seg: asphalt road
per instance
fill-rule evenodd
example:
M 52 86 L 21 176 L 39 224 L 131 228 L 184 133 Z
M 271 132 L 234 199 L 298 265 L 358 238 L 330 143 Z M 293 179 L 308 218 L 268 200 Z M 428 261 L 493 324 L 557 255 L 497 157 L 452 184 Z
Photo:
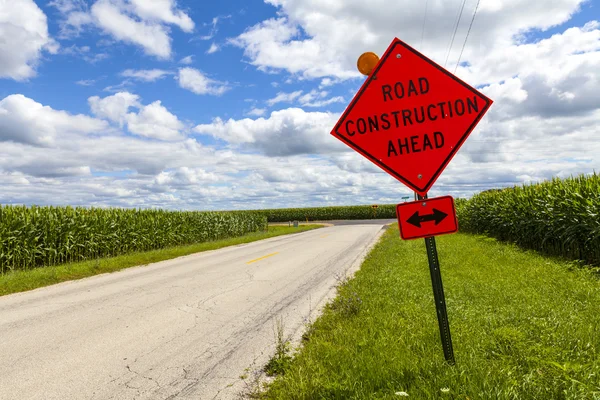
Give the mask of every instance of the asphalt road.
M 397 219 L 366 219 L 364 220 L 338 220 L 316 221 L 309 221 L 307 222 L 303 221 L 299 221 L 299 225 L 321 224 L 338 226 L 343 225 L 386 225 L 395 223 L 399 223 Z M 270 225 L 275 225 L 290 226 L 294 222 L 291 221 L 287 222 L 270 223 Z
M 371 219 L 367 220 L 337 220 L 323 221 L 324 223 L 328 223 L 336 226 L 347 225 L 385 225 L 398 222 L 397 219 Z
M 247 390 L 255 372 L 262 368 L 274 351 L 276 320 L 283 321 L 285 336 L 297 339 L 317 311 L 335 292 L 334 287 L 339 277 L 357 268 L 368 249 L 382 232 L 382 224 L 366 224 L 329 227 L 199 254 L 43 288 L 29 292 L 0 297 L 0 399 L 61 399 L 234 399 Z

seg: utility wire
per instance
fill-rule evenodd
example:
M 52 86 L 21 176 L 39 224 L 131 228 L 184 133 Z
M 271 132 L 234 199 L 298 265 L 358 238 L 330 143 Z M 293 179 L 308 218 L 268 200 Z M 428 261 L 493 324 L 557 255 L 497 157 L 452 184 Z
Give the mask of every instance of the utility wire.
M 424 16 L 422 28 L 422 33 L 421 38 L 420 49 L 418 50 L 422 51 L 423 50 L 423 46 L 424 32 L 426 22 L 428 7 L 428 0 L 426 0 L 425 14 Z
M 472 27 L 477 13 L 480 2 L 480 0 L 478 0 L 473 15 L 464 43 L 460 53 L 459 58 L 456 65 L 454 70 L 454 74 L 455 74 L 461 59 L 464 50 Z
M 451 51 L 460 22 L 462 15 L 466 2 L 466 0 L 463 0 L 461 8 L 456 21 L 455 26 L 450 45 L 448 49 L 444 65 L 445 68 L 446 66 L 448 61 L 449 55 Z

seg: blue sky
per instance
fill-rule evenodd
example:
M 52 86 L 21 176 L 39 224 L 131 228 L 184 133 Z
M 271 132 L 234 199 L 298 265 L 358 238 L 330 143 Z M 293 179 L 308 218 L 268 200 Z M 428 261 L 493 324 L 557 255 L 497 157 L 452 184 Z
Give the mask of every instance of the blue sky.
M 91 54 L 108 54 L 106 59 L 91 63 L 82 58 L 80 54 L 66 54 L 52 57 L 40 64 L 35 82 L 2 82 L 2 97 L 17 91 L 55 108 L 68 110 L 73 113 L 88 113 L 89 107 L 81 100 L 97 94 L 110 86 L 119 86 L 125 79 L 119 74 L 128 69 L 143 70 L 159 69 L 174 71 L 183 66 L 179 61 L 185 57 L 192 56 L 194 61 L 188 66 L 196 68 L 213 79 L 229 83 L 232 89 L 216 101 L 213 97 L 196 95 L 189 91 L 178 88 L 171 75 L 150 84 L 133 82 L 121 88 L 137 93 L 148 101 L 159 99 L 174 113 L 181 118 L 200 123 L 208 123 L 216 116 L 227 118 L 241 118 L 255 106 L 262 108 L 267 107 L 263 102 L 282 91 L 312 90 L 315 82 L 296 82 L 285 84 L 287 76 L 283 74 L 271 75 L 260 71 L 248 64 L 239 48 L 227 43 L 228 39 L 237 37 L 247 28 L 267 19 L 276 17 L 277 8 L 258 0 L 227 2 L 201 2 L 189 1 L 178 1 L 179 8 L 186 11 L 197 26 L 191 35 L 175 27 L 171 28 L 172 60 L 158 60 L 145 54 L 143 50 L 125 43 L 112 43 L 108 46 L 98 45 L 99 40 L 110 40 L 110 36 L 102 35 L 96 30 L 85 32 L 79 37 L 60 42 L 64 48 L 89 46 Z M 37 5 L 47 14 L 50 33 L 56 35 L 60 30 L 60 12 L 48 2 L 36 1 Z M 332 88 L 332 93 L 351 99 L 348 90 L 357 86 L 353 83 Z M 339 103 L 328 110 L 342 112 L 346 103 Z M 96 81 L 88 86 L 75 85 L 76 81 Z M 214 43 L 220 48 L 213 54 L 206 53 Z M 274 88 L 273 83 L 281 85 Z
M 351 204 L 392 203 L 411 192 L 404 186 L 344 146 L 328 133 L 365 79 L 355 70 L 356 58 L 366 50 L 381 54 L 396 35 L 443 65 L 461 0 L 427 4 L 415 0 L 396 2 L 376 0 L 369 4 L 357 0 L 339 1 L 286 0 L 207 2 L 176 0 L 22 0 L 18 3 L 0 2 L 0 34 L 2 38 L 0 64 L 0 183 L 7 189 L 0 196 L 1 204 L 56 204 L 193 209 L 218 209 Z M 599 167 L 600 74 L 600 10 L 598 1 L 558 0 L 549 5 L 519 0 L 482 1 L 456 75 L 480 89 L 496 103 L 433 188 L 431 195 L 469 196 L 481 190 L 591 172 Z M 456 64 L 477 0 L 467 1 L 450 55 L 449 69 Z

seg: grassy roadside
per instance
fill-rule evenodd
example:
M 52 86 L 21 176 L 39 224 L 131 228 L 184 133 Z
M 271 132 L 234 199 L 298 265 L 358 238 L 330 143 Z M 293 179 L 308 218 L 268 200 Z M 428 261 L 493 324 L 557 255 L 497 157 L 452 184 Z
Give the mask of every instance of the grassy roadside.
M 33 289 L 65 281 L 83 278 L 103 273 L 113 272 L 130 267 L 148 264 L 200 252 L 217 249 L 229 246 L 247 243 L 277 236 L 301 232 L 322 227 L 319 225 L 304 225 L 297 228 L 284 226 L 269 226 L 268 231 L 251 233 L 240 237 L 164 249 L 145 252 L 134 253 L 126 255 L 90 261 L 66 264 L 53 267 L 45 267 L 28 270 L 11 272 L 0 276 L 0 296 Z
M 352 280 L 340 286 L 338 297 L 327 306 L 324 313 L 307 331 L 303 346 L 292 362 L 286 364 L 283 372 L 260 397 L 272 399 L 396 399 L 405 396 L 415 399 L 600 399 L 600 281 L 597 274 L 560 260 L 544 257 L 485 237 L 457 234 L 438 238 L 438 247 L 457 366 L 449 367 L 443 359 L 424 244 L 422 240 L 404 242 L 399 239 L 397 227 L 389 229 Z

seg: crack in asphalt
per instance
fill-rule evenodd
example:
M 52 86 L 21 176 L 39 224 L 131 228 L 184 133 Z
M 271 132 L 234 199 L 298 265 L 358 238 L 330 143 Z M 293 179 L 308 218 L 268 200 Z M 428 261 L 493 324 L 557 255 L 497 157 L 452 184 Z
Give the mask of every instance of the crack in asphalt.
M 145 375 L 132 369 L 129 364 L 125 368 L 136 376 L 123 383 L 127 389 L 132 389 L 136 391 L 136 396 L 135 394 L 134 399 L 139 397 L 146 393 L 147 393 L 152 391 L 156 389 L 148 388 L 142 390 L 143 384 L 137 387 L 131 385 L 132 381 L 139 377 L 150 381 L 154 384 L 157 389 L 162 389 L 160 383 L 153 378 Z

